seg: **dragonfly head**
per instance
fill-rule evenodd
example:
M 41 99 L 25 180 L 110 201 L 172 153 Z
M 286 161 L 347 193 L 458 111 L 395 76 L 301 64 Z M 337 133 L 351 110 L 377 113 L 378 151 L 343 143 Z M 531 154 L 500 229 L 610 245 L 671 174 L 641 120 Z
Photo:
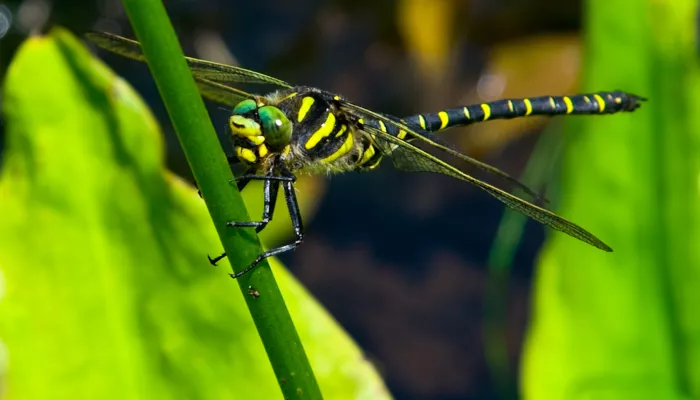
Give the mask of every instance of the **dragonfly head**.
M 268 148 L 273 151 L 280 151 L 290 143 L 292 132 L 292 124 L 284 113 L 279 108 L 269 105 L 260 106 L 254 99 L 246 99 L 236 105 L 229 120 L 229 124 L 233 135 L 250 139 L 254 144 L 259 145 L 264 142 Z

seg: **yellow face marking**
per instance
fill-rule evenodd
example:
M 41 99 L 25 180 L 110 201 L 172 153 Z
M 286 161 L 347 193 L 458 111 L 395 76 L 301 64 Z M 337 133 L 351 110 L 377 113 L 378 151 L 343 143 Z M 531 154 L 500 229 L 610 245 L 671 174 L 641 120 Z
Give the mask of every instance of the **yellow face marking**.
M 480 105 L 484 113 L 484 116 L 483 121 L 486 121 L 490 118 L 491 114 L 491 109 L 489 105 L 485 103 Z
M 281 150 L 282 155 L 286 156 L 290 153 L 291 149 L 290 145 L 288 145 L 284 147 L 282 151 Z
M 358 121 L 359 124 L 364 125 L 364 119 L 362 118 L 361 117 Z
M 352 149 L 354 141 L 352 133 L 349 133 L 345 141 L 341 147 L 335 152 L 331 155 L 321 161 L 326 163 L 331 162 L 348 153 Z
M 471 119 L 470 113 L 468 108 L 467 107 L 463 107 L 463 111 L 465 116 L 468 120 Z
M 555 109 L 556 105 L 555 101 L 553 97 L 549 97 L 549 102 L 552 109 Z
M 244 117 L 240 115 L 234 115 L 229 118 L 229 124 L 233 135 L 238 136 L 247 137 L 256 136 L 260 136 L 262 132 L 259 124 L 251 119 Z
M 240 147 L 236 147 L 235 151 L 237 156 L 240 160 L 245 162 L 254 163 L 257 159 L 257 158 L 253 151 L 249 149 Z
M 508 103 L 509 111 L 512 112 L 514 111 L 514 106 L 512 101 L 510 100 L 508 100 Z
M 347 129 L 347 127 L 346 125 L 342 125 L 338 132 L 335 136 L 336 137 L 341 137 Z
M 370 144 L 365 150 L 362 156 L 362 158 L 356 163 L 360 166 L 364 164 L 368 161 L 374 156 L 375 152 L 375 147 Z
M 262 144 L 265 140 L 265 137 L 263 136 L 248 136 L 247 139 L 251 141 L 254 145 L 258 146 Z
M 419 115 L 419 124 L 422 129 L 426 129 L 426 123 L 425 118 L 421 115 Z
M 444 111 L 440 111 L 438 114 L 439 117 L 441 121 L 441 125 L 439 129 L 444 129 L 447 125 L 449 121 L 449 117 L 447 113 Z
M 340 96 L 337 95 L 332 98 L 337 101 L 341 100 L 340 99 Z
M 531 102 L 529 99 L 525 98 L 523 101 L 526 107 L 526 111 L 525 116 L 530 116 L 533 110 Z
M 302 103 L 298 112 L 298 122 L 301 122 L 306 116 L 315 101 L 312 97 L 307 96 L 303 98 Z
M 569 114 L 573 111 L 573 105 L 572 101 L 568 96 L 564 96 L 563 99 L 566 105 L 566 113 Z
M 387 131 L 386 125 L 380 120 L 378 120 L 378 123 L 381 131 L 386 133 Z
M 605 105 L 604 101 L 601 96 L 600 96 L 597 94 L 592 95 L 598 104 L 599 108 L 599 112 L 603 113 L 602 112 L 605 110 Z
M 266 156 L 269 152 L 267 148 L 264 144 L 262 144 L 258 146 L 258 154 L 260 158 L 262 158 Z
M 404 140 L 407 134 L 407 131 L 403 130 L 399 130 L 398 134 L 397 135 L 398 138 Z
M 293 92 L 286 96 L 280 99 L 279 99 L 278 103 L 279 103 L 286 100 L 290 99 L 296 96 L 297 94 L 297 92 Z
M 312 134 L 305 144 L 305 149 L 310 149 L 317 145 L 323 138 L 331 134 L 335 126 L 336 118 L 333 113 L 328 113 L 328 116 L 326 120 L 320 128 Z

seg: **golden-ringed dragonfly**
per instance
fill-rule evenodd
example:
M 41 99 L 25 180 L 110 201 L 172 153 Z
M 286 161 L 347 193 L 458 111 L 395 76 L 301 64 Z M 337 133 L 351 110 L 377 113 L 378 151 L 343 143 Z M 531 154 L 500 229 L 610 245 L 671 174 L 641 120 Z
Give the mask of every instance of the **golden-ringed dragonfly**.
M 293 185 L 299 173 L 336 173 L 350 171 L 366 171 L 375 169 L 384 158 L 389 158 L 399 170 L 439 173 L 471 183 L 515 210 L 543 224 L 605 251 L 613 251 L 610 247 L 581 227 L 547 210 L 464 173 L 456 167 L 416 146 L 419 142 L 426 144 L 519 187 L 532 197 L 539 198 L 535 192 L 504 172 L 464 154 L 434 134 L 446 129 L 494 119 L 506 119 L 536 115 L 607 114 L 636 110 L 645 99 L 622 91 L 602 92 L 569 96 L 547 96 L 501 100 L 446 109 L 438 112 L 399 118 L 366 109 L 339 96 L 313 87 L 295 86 L 276 78 L 247 69 L 186 57 L 187 62 L 203 96 L 212 101 L 233 107 L 227 126 L 234 154 L 228 158 L 232 164 L 239 163 L 246 167 L 245 172 L 233 180 L 241 191 L 251 180 L 263 181 L 264 210 L 260 221 L 231 221 L 226 224 L 231 228 L 250 227 L 260 233 L 273 217 L 278 191 L 282 187 L 296 237 L 295 242 L 263 252 L 247 267 L 231 275 L 234 279 L 250 271 L 263 259 L 292 250 L 301 244 L 303 239 L 303 226 Z M 107 33 L 91 32 L 86 35 L 90 41 L 107 50 L 132 59 L 145 61 L 139 42 Z M 250 94 L 228 84 L 264 84 L 277 86 L 279 90 L 266 95 Z M 225 257 L 225 253 L 209 261 L 213 264 Z

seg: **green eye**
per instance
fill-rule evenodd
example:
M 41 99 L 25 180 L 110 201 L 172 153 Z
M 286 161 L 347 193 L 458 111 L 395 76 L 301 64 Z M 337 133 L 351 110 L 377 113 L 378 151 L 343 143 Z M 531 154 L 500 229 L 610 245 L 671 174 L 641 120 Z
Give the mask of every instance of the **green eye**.
M 257 108 L 257 105 L 255 101 L 251 99 L 246 99 L 248 100 L 244 100 L 237 104 L 233 110 L 233 114 L 240 115 L 246 114 L 247 113 Z
M 258 113 L 261 123 L 266 142 L 272 149 L 277 150 L 281 149 L 290 142 L 292 130 L 292 124 L 283 112 L 279 109 L 273 106 L 265 106 L 258 109 Z

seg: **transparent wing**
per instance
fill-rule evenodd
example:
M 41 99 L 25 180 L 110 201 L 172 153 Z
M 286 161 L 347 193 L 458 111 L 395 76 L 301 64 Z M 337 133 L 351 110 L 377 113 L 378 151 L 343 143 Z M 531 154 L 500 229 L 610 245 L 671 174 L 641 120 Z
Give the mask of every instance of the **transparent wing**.
M 189 57 L 185 57 L 188 64 L 192 72 L 195 76 L 204 78 L 214 81 L 227 83 L 242 83 L 271 84 L 286 88 L 293 87 L 288 83 L 273 77 L 260 73 L 242 68 L 193 58 Z M 125 57 L 140 61 L 145 61 L 140 44 L 136 41 L 112 34 L 92 31 L 85 34 L 86 38 L 100 47 L 107 50 Z
M 203 78 L 195 76 L 195 81 L 202 96 L 212 101 L 234 107 L 241 101 L 245 99 L 254 99 L 255 96 L 246 92 Z
M 544 198 L 534 190 L 530 188 L 520 181 L 501 170 L 464 154 L 452 145 L 446 142 L 434 134 L 413 126 L 406 124 L 397 117 L 381 114 L 364 108 L 348 102 L 344 102 L 343 106 L 349 108 L 353 114 L 359 114 L 374 119 L 378 119 L 395 126 L 399 129 L 407 132 L 406 140 L 416 140 L 421 141 L 446 152 L 451 155 L 460 159 L 481 170 L 494 175 L 516 186 L 535 199 L 546 202 Z
M 485 191 L 512 209 L 521 213 L 543 224 L 605 251 L 612 251 L 612 249 L 595 236 L 579 226 L 549 211 L 510 194 L 504 191 L 475 178 L 461 171 L 415 146 L 391 135 L 366 125 L 362 130 L 373 136 L 374 143 L 385 154 L 389 155 L 397 169 L 408 171 L 432 172 L 450 176 L 470 183 Z

